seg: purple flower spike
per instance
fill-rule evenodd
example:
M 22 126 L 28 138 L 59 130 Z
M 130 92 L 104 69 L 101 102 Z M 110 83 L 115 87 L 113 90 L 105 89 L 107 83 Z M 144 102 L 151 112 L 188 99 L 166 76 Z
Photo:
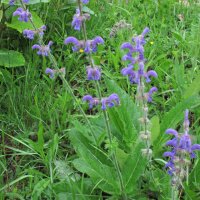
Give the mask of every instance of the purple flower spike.
M 147 100 L 148 102 L 152 102 L 152 97 L 153 93 L 157 92 L 158 90 L 156 87 L 152 87 L 149 91 L 147 97 L 148 97 Z
M 48 68 L 46 68 L 45 72 L 48 76 L 49 75 L 50 78 L 53 79 L 55 75 L 55 70 Z
M 169 128 L 171 129 L 167 129 L 165 133 L 167 134 L 171 134 L 177 137 L 178 137 L 178 132 L 176 130 Z
M 98 105 L 99 103 L 99 99 L 95 98 L 94 98 L 90 95 L 85 95 L 82 100 L 85 101 L 89 102 L 89 109 L 92 109 L 93 107 Z
M 29 0 L 23 0 L 23 4 L 24 3 L 28 4 L 29 2 Z
M 187 170 L 191 163 L 190 159 L 194 159 L 196 156 L 194 152 L 196 150 L 200 150 L 200 145 L 196 144 L 192 145 L 191 137 L 188 133 L 189 131 L 189 127 L 187 127 L 187 132 L 186 130 L 184 134 L 179 133 L 175 130 L 170 128 L 165 131 L 167 132 L 165 133 L 174 135 L 174 138 L 166 143 L 167 146 L 171 146 L 172 147 L 172 151 L 170 152 L 168 151 L 163 154 L 164 157 L 168 157 L 170 158 L 165 167 L 168 168 L 168 172 L 172 178 L 172 184 L 177 186 L 178 187 L 181 185 L 186 177 L 187 173 L 186 168 Z M 188 116 L 189 112 L 187 109 L 185 113 L 184 124 L 189 124 L 189 121 Z M 185 130 L 185 125 L 184 128 Z
M 93 68 L 89 66 L 87 69 L 87 79 L 90 80 L 100 80 L 101 76 L 101 72 L 99 68 L 97 67 Z
M 88 4 L 89 2 L 89 0 L 82 0 L 80 1 L 84 4 Z
M 48 56 L 50 52 L 50 46 L 54 43 L 51 41 L 47 44 L 49 45 L 43 45 L 45 46 L 36 44 L 32 46 L 32 49 L 38 49 L 37 54 L 40 55 L 44 56 Z
M 28 10 L 24 10 L 24 9 L 20 7 L 21 8 L 17 8 L 17 9 L 13 14 L 13 16 L 19 16 L 18 20 L 21 21 L 28 22 L 29 20 L 30 17 L 31 19 L 31 14 Z

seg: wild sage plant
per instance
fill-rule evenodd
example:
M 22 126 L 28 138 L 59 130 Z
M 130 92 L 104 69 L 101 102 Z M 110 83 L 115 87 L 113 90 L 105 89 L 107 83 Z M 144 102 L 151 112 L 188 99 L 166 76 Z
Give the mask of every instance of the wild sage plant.
M 149 28 L 145 28 L 141 34 L 132 38 L 132 43 L 128 42 L 126 42 L 121 45 L 121 49 L 128 49 L 128 53 L 124 55 L 122 59 L 123 61 L 127 61 L 129 62 L 128 66 L 122 69 L 121 71 L 122 75 L 127 76 L 128 76 L 129 80 L 131 84 L 136 84 L 137 86 L 137 90 L 136 99 L 137 103 L 141 110 L 142 114 L 141 118 L 139 119 L 141 126 L 140 136 L 145 143 L 146 147 L 145 149 L 142 149 L 142 153 L 148 157 L 150 160 L 152 152 L 151 147 L 151 135 L 150 130 L 149 132 L 150 126 L 148 116 L 148 103 L 152 102 L 152 97 L 153 93 L 157 91 L 157 87 L 152 87 L 147 93 L 146 90 L 146 86 L 145 82 L 150 84 L 151 80 L 151 77 L 157 77 L 157 73 L 153 70 L 146 71 L 145 68 L 145 64 L 146 60 L 144 56 L 144 46 L 146 42 L 145 39 L 145 35 L 149 32 Z
M 101 103 L 101 108 L 103 112 L 107 134 L 109 140 L 110 146 L 111 146 L 113 142 L 113 138 L 109 122 L 109 117 L 106 109 L 120 104 L 119 96 L 118 95 L 114 93 L 107 97 L 102 97 L 101 89 L 100 84 L 101 74 L 101 70 L 99 66 L 96 66 L 92 57 L 92 53 L 94 53 L 97 51 L 97 47 L 99 44 L 103 44 L 104 42 L 103 38 L 99 36 L 97 36 L 93 39 L 88 39 L 87 35 L 86 24 L 86 20 L 90 19 L 90 17 L 87 13 L 83 13 L 83 9 L 82 8 L 83 4 L 85 4 L 89 2 L 90 1 L 83 1 L 77 0 L 78 7 L 76 11 L 76 13 L 73 18 L 72 25 L 73 26 L 75 30 L 80 31 L 82 28 L 84 38 L 82 39 L 84 40 L 79 40 L 76 38 L 72 36 L 66 38 L 64 43 L 67 44 L 71 43 L 73 44 L 72 48 L 73 52 L 79 51 L 82 52 L 86 53 L 87 56 L 88 54 L 88 58 L 90 65 L 86 68 L 87 76 L 87 80 L 92 81 L 93 81 L 97 91 L 98 97 L 93 97 L 90 95 L 85 95 L 82 100 L 88 102 L 89 106 L 89 109 L 91 109 L 95 106 L 97 106 Z M 127 197 L 124 190 L 125 190 L 124 186 L 123 179 L 119 166 L 116 155 L 115 148 L 111 153 L 111 158 L 113 162 L 113 164 L 117 173 L 120 185 L 120 192 L 122 196 L 123 199 L 127 199 Z
M 188 186 L 189 169 L 191 165 L 191 159 L 194 159 L 196 156 L 194 152 L 196 150 L 200 150 L 200 145 L 196 144 L 192 145 L 192 142 L 191 137 L 189 134 L 189 127 L 190 123 L 189 118 L 189 110 L 186 110 L 184 119 L 183 128 L 184 133 L 179 133 L 175 130 L 170 128 L 166 130 L 166 134 L 169 134 L 174 136 L 174 138 L 168 141 L 167 140 L 166 146 L 167 146 L 171 147 L 171 151 L 169 151 L 165 152 L 163 156 L 165 157 L 169 157 L 169 159 L 165 166 L 166 169 L 167 167 L 168 172 L 171 177 L 172 195 L 172 199 L 174 200 L 178 199 L 178 193 L 181 188 L 183 188 L 183 182 L 186 180 Z

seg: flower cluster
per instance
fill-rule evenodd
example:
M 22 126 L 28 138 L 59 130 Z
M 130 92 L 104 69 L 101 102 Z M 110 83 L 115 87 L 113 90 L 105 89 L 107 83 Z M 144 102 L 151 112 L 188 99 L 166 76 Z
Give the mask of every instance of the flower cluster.
M 44 33 L 45 29 L 46 31 L 46 26 L 44 25 L 39 28 L 37 28 L 33 25 L 34 30 L 25 29 L 23 32 L 24 37 L 29 38 L 27 39 L 33 40 L 37 34 L 39 37 L 39 44 L 34 44 L 32 47 L 32 49 L 36 49 L 38 50 L 37 53 L 38 55 L 47 56 L 49 55 L 50 51 L 50 46 L 54 43 L 51 41 L 46 45 L 41 44 L 41 38 L 43 37 Z M 28 10 L 24 4 L 28 4 L 29 2 L 29 0 L 22 0 L 24 1 L 20 1 L 22 7 L 17 8 L 15 12 L 14 11 L 13 16 L 19 16 L 18 21 L 28 22 L 30 19 L 32 24 L 31 16 L 32 17 L 31 13 Z M 15 5 L 13 4 L 17 1 L 13 0 L 10 0 L 9 3 L 11 5 Z
M 44 33 L 45 29 L 46 31 L 46 27 L 44 24 L 43 26 L 36 30 L 33 30 L 25 29 L 23 32 L 24 37 L 29 38 L 27 39 L 33 40 L 35 36 L 35 35 L 39 35 L 39 37 L 43 37 Z
M 13 16 L 19 16 L 18 20 L 26 22 L 28 22 L 31 17 L 31 13 L 27 10 L 23 8 L 19 7 L 20 8 L 17 8 L 15 12 L 14 11 Z
M 196 144 L 192 145 L 191 136 L 190 138 L 189 131 L 189 121 L 188 116 L 189 112 L 187 109 L 185 112 L 185 117 L 183 126 L 184 128 L 184 133 L 182 134 L 171 128 L 166 130 L 166 134 L 169 134 L 174 136 L 174 138 L 168 141 L 167 140 L 166 146 L 170 146 L 172 151 L 168 151 L 163 154 L 164 157 L 169 157 L 169 161 L 167 162 L 165 166 L 168 170 L 168 172 L 172 177 L 172 184 L 176 186 L 180 186 L 182 182 L 187 175 L 187 168 L 189 167 L 191 159 L 196 157 L 195 153 L 193 152 L 196 150 L 200 150 L 200 145 Z
M 96 80 L 96 81 L 100 80 L 101 76 L 101 69 L 96 66 L 94 67 L 88 66 L 87 69 L 87 79 L 90 80 Z
M 137 102 L 141 109 L 141 117 L 139 120 L 141 127 L 140 135 L 141 139 L 145 142 L 146 148 L 142 150 L 142 154 L 146 156 L 150 159 L 151 158 L 152 150 L 150 149 L 151 145 L 151 133 L 149 130 L 150 126 L 149 125 L 148 112 L 148 108 L 147 103 L 152 102 L 152 95 L 157 91 L 157 87 L 153 87 L 147 92 L 145 92 L 145 82 L 147 83 L 151 82 L 151 78 L 153 77 L 157 78 L 157 73 L 153 70 L 145 71 L 145 64 L 146 60 L 144 56 L 144 46 L 146 43 L 145 37 L 148 32 L 149 34 L 149 28 L 145 28 L 141 34 L 132 38 L 132 42 L 126 42 L 121 45 L 121 49 L 123 50 L 127 50 L 127 52 L 122 58 L 123 61 L 127 61 L 128 63 L 127 67 L 123 68 L 121 72 L 123 76 L 128 76 L 129 80 L 131 84 L 136 84 L 137 86 L 137 91 L 136 98 Z
M 101 102 L 101 108 L 102 110 L 106 110 L 107 107 L 112 108 L 110 107 L 118 106 L 120 103 L 119 98 L 117 94 L 114 93 L 112 94 L 108 97 L 103 98 L 100 100 L 99 98 L 93 97 L 90 95 L 88 95 L 84 96 L 82 100 L 88 102 L 89 104 L 89 109 L 91 109 L 95 106 L 99 105 Z
M 127 54 L 123 56 L 122 60 L 124 61 L 128 61 L 130 62 L 127 67 L 123 68 L 121 71 L 122 75 L 124 76 L 128 76 L 131 84 L 137 84 L 140 86 L 142 83 L 142 79 L 145 79 L 146 83 L 152 82 L 151 81 L 151 77 L 157 77 L 157 73 L 153 70 L 148 70 L 150 71 L 145 72 L 144 67 L 145 63 L 144 52 L 144 46 L 146 43 L 145 39 L 145 35 L 149 32 L 149 28 L 145 28 L 142 33 L 141 35 L 132 38 L 132 40 L 133 44 L 128 42 L 124 43 L 121 45 L 121 49 L 128 49 L 128 50 Z M 145 96 L 147 97 L 147 101 L 150 102 L 152 101 L 152 94 L 158 90 L 156 89 L 158 88 L 154 87 L 149 90 L 149 91 Z M 134 65 L 138 65 L 138 69 L 136 70 L 133 69 L 137 66 Z
M 77 30 L 80 31 L 83 21 L 85 21 L 89 19 L 90 19 L 90 15 L 87 13 L 81 15 L 80 10 L 78 9 L 76 9 L 76 13 L 73 18 L 72 25 L 76 31 Z
M 42 45 L 36 44 L 32 46 L 32 49 L 38 49 L 37 54 L 40 55 L 44 56 L 48 56 L 50 52 L 50 46 L 54 43 L 51 41 L 49 41 L 48 45 Z
M 85 41 L 83 40 L 79 40 L 74 37 L 67 37 L 64 42 L 67 46 L 67 44 L 72 43 L 73 45 L 72 49 L 74 52 L 79 51 L 82 49 L 84 49 L 84 52 L 87 53 L 96 52 L 97 50 L 97 45 L 100 44 L 104 44 L 104 39 L 103 41 L 102 37 L 98 36 L 94 38 L 95 39 Z
M 64 76 L 65 76 L 65 72 L 66 74 L 65 69 L 66 68 L 62 68 L 57 70 L 49 68 L 46 68 L 45 72 L 48 76 L 49 74 L 49 76 L 52 80 L 55 76 L 56 75 L 60 74 Z

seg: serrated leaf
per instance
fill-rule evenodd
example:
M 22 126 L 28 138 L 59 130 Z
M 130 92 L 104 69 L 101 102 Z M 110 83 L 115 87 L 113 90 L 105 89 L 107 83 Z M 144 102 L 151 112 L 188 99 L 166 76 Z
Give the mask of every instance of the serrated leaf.
M 16 30 L 20 32 L 20 33 L 24 32 L 22 31 L 26 29 L 34 30 L 34 28 L 30 21 L 26 22 L 23 22 L 18 20 L 18 16 L 13 16 L 12 19 L 11 23 L 6 23 L 7 26 Z M 31 13 L 32 15 L 32 20 L 36 28 L 40 28 L 43 24 L 44 25 L 43 21 L 41 19 L 36 13 L 32 11 Z
M 0 49 L 0 66 L 9 67 L 7 68 L 11 67 L 15 67 L 24 66 L 25 64 L 25 60 L 22 54 L 19 52 L 11 50 L 2 49 L 1 51 Z
M 47 3 L 51 1 L 49 0 L 30 0 L 28 4 L 32 4 L 43 3 Z M 9 4 L 9 0 L 2 0 L 2 3 Z M 15 5 L 20 5 L 22 4 L 18 1 L 20 0 L 17 0 L 15 3 Z

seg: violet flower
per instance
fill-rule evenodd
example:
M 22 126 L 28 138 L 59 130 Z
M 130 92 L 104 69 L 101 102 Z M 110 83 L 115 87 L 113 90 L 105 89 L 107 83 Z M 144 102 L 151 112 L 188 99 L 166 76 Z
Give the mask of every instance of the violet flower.
M 30 17 L 31 19 L 31 13 L 29 11 L 24 9 L 20 7 L 21 8 L 17 8 L 17 9 L 13 14 L 13 16 L 19 16 L 18 20 L 21 21 L 28 22 L 29 20 Z
M 56 75 L 61 74 L 59 75 L 65 76 L 65 72 L 66 74 L 65 69 L 64 67 L 60 69 L 56 69 L 46 68 L 45 72 L 48 76 L 49 74 L 49 76 L 52 80 L 55 76 Z
M 104 40 L 99 36 L 96 37 L 92 40 L 88 40 L 85 42 L 84 40 L 80 40 L 80 41 L 74 37 L 69 37 L 65 39 L 64 44 L 66 44 L 66 45 L 70 43 L 74 44 L 73 45 L 72 49 L 74 52 L 78 51 L 82 49 L 84 49 L 85 54 L 86 53 L 95 52 L 97 51 L 97 45 L 99 44 L 103 44 L 104 42 Z
M 24 37 L 29 38 L 27 39 L 33 40 L 35 36 L 35 35 L 39 35 L 41 38 L 44 34 L 45 29 L 46 31 L 46 27 L 44 24 L 43 26 L 36 30 L 33 30 L 25 29 L 23 32 Z
M 82 0 L 80 1 L 84 4 L 88 4 L 89 2 L 89 0 Z
M 87 68 L 87 79 L 90 80 L 100 80 L 101 76 L 101 71 L 98 67 L 94 67 L 94 68 L 90 66 L 88 67 Z
M 90 19 L 90 15 L 88 13 L 84 14 L 81 15 L 80 10 L 78 9 L 76 9 L 76 13 L 73 17 L 72 25 L 76 31 L 77 30 L 80 31 L 83 21 L 85 21 L 89 19 Z
M 50 51 L 50 46 L 54 43 L 51 41 L 47 44 L 49 45 L 40 45 L 36 44 L 32 46 L 32 49 L 38 49 L 37 54 L 40 55 L 44 56 L 48 56 Z
M 103 98 L 101 101 L 102 105 L 101 109 L 102 107 L 102 110 L 106 110 L 106 108 L 107 106 L 111 108 L 111 107 L 116 106 L 120 104 L 119 97 L 118 95 L 114 93 L 115 94 L 111 94 L 109 97 Z
M 85 95 L 82 100 L 88 102 L 89 104 L 89 109 L 91 109 L 95 106 L 97 106 L 100 102 L 98 98 L 94 98 L 90 95 Z
M 50 78 L 53 79 L 55 75 L 55 70 L 54 70 L 50 68 L 46 68 L 45 72 L 48 76 L 49 75 Z

